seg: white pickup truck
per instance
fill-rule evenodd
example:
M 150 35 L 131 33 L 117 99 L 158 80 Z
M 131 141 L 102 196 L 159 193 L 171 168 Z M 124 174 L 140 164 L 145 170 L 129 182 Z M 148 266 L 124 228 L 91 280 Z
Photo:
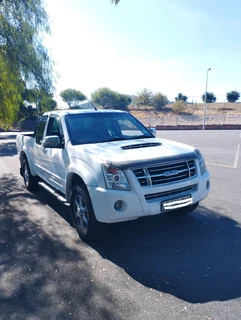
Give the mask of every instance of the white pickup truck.
M 109 223 L 131 220 L 150 215 L 154 215 L 173 210 L 177 210 L 181 213 L 191 212 L 197 207 L 199 202 L 208 196 L 210 189 L 210 178 L 201 152 L 194 148 L 183 144 L 155 137 L 155 130 L 148 129 L 135 118 L 127 112 L 108 110 L 65 110 L 45 113 L 40 120 L 33 135 L 18 135 L 16 143 L 20 161 L 20 172 L 23 177 L 27 189 L 31 191 L 39 184 L 70 205 L 70 213 L 75 227 L 80 237 L 84 240 L 90 240 L 104 233 Z

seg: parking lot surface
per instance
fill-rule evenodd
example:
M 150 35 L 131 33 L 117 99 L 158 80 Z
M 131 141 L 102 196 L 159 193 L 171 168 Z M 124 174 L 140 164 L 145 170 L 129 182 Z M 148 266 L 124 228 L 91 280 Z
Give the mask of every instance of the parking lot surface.
M 40 188 L 33 194 L 26 191 L 19 173 L 19 164 L 15 146 L 15 133 L 0 134 L 0 301 L 0 319 L 107 319 L 120 320 L 124 319 L 207 320 L 241 320 L 241 150 L 241 131 L 233 131 L 158 131 L 156 136 L 189 144 L 201 150 L 204 156 L 211 175 L 211 193 L 192 214 L 181 216 L 168 213 L 124 223 L 112 225 L 106 237 L 90 245 L 83 243 L 78 237 L 69 218 L 69 208 L 59 202 L 44 190 Z

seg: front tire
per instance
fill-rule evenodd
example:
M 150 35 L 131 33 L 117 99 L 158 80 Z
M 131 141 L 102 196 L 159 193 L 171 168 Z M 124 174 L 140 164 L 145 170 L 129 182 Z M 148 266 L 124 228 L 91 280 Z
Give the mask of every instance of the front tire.
M 35 190 L 37 186 L 37 177 L 33 176 L 31 173 L 27 159 L 25 158 L 22 163 L 23 177 L 26 189 L 31 192 Z
M 96 218 L 88 192 L 84 184 L 77 184 L 74 185 L 70 203 L 70 209 L 72 221 L 75 228 L 79 235 L 82 240 L 87 241 L 93 240 L 101 236 L 106 232 L 107 228 L 107 224 L 98 222 Z

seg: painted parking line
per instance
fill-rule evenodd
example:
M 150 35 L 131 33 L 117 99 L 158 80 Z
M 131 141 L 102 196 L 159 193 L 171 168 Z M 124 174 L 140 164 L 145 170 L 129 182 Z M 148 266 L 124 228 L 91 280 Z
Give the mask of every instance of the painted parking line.
M 209 138 L 218 134 L 219 132 L 218 131 L 216 132 L 211 134 L 207 137 Z
M 237 168 L 239 158 L 240 150 L 240 144 L 238 144 L 237 152 L 236 153 L 234 163 L 234 168 Z
M 230 168 L 232 169 L 236 169 L 238 165 L 240 150 L 240 144 L 238 144 L 237 150 L 236 152 L 233 166 L 226 165 L 213 163 L 207 162 L 205 162 L 209 165 L 217 166 L 222 167 Z

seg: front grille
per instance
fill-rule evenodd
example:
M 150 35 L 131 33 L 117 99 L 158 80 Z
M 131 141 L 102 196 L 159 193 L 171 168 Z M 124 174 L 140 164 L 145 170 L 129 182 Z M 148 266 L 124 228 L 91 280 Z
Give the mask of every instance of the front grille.
M 188 161 L 183 161 L 167 163 L 154 166 L 147 167 L 134 169 L 132 170 L 136 177 L 139 182 L 140 186 L 145 187 L 145 186 L 162 185 L 168 183 L 173 183 L 184 180 L 192 178 L 196 176 L 196 171 L 195 160 L 186 160 Z
M 188 192 L 193 192 L 197 190 L 197 184 L 196 184 L 186 187 L 173 190 L 162 192 L 145 195 L 146 202 L 147 201 L 159 199 L 170 196 L 177 195 L 181 195 Z

